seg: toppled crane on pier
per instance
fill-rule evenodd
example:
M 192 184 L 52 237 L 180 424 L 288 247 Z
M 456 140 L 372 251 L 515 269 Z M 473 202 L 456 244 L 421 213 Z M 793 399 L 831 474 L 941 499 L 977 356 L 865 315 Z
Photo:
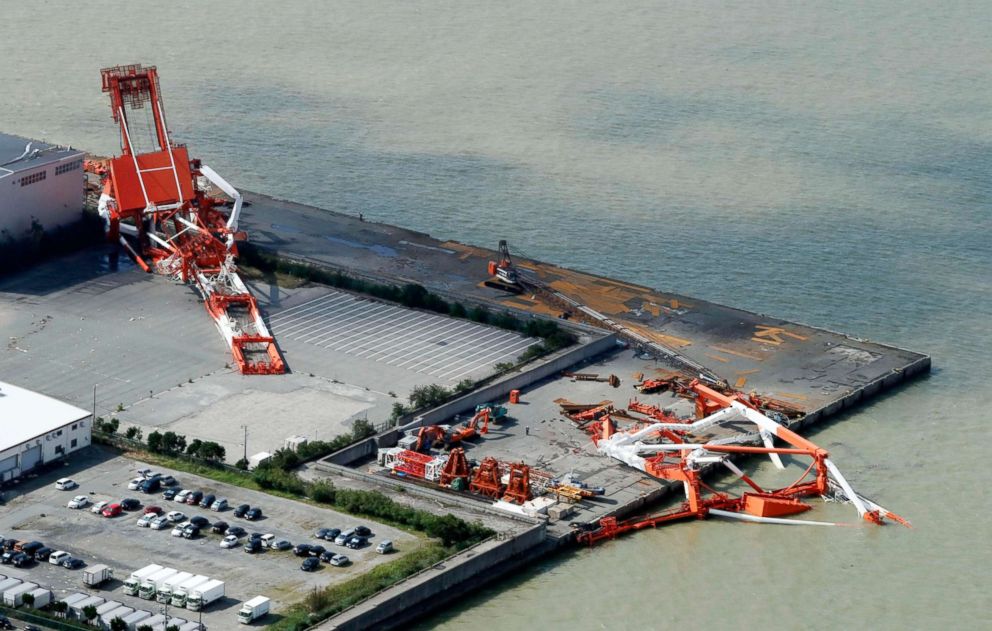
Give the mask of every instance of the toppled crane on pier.
M 186 146 L 174 144 L 167 130 L 156 67 L 135 64 L 102 69 L 102 91 L 109 94 L 114 121 L 119 124 L 122 156 L 103 161 L 87 161 L 87 170 L 100 176 L 103 184 L 97 211 L 103 219 L 108 240 L 121 245 L 144 271 L 154 271 L 195 287 L 229 347 L 241 374 L 283 374 L 286 367 L 260 314 L 256 300 L 239 277 L 236 266 L 237 242 L 246 238 L 237 226 L 243 203 L 240 193 L 208 166 L 190 158 Z M 226 201 L 209 195 L 200 185 L 201 176 L 233 199 L 230 210 Z M 138 127 L 149 120 L 147 135 L 139 132 Z

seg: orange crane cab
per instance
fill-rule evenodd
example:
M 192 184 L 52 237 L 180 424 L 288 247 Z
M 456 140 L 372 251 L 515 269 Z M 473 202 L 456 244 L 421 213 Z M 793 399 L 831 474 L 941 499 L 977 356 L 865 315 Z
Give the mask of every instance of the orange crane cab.
M 484 282 L 486 286 L 514 293 L 519 293 L 523 291 L 517 270 L 513 263 L 509 253 L 507 240 L 500 240 L 498 247 L 498 261 L 489 261 L 488 266 L 488 272 L 493 278 Z

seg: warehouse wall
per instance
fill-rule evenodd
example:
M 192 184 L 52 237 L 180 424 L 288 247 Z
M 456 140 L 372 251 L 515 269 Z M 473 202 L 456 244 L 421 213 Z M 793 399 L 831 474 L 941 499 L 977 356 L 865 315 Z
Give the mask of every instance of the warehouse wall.
M 39 465 L 54 461 L 91 444 L 91 419 L 88 417 L 82 420 L 71 423 L 43 435 L 7 449 L 0 451 L 0 482 L 10 480 L 28 472 L 24 465 L 30 465 L 28 461 L 35 452 L 35 448 L 40 447 L 40 456 Z
M 6 231 L 14 240 L 24 237 L 31 228 L 32 218 L 36 219 L 46 230 L 70 224 L 79 220 L 84 206 L 85 197 L 84 184 L 84 173 L 82 167 L 83 153 L 69 154 L 58 161 L 9 174 L 0 170 L 0 232 Z

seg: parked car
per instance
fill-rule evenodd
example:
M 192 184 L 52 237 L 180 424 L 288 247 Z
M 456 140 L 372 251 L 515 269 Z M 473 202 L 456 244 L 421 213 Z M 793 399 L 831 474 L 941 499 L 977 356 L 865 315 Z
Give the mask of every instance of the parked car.
M 309 572 L 316 571 L 320 566 L 320 562 L 319 558 L 313 557 L 309 557 L 302 562 L 301 566 L 301 570 Z
M 185 526 L 182 524 L 176 524 L 170 533 L 172 537 L 180 537 L 183 535 L 183 531 Z
M 326 539 L 327 534 L 330 532 L 330 528 L 320 528 L 314 532 L 314 538 L 321 539 Z
M 367 545 L 367 538 L 358 536 L 357 535 L 352 537 L 346 544 L 348 548 L 353 549 L 359 549 Z
M 213 523 L 211 530 L 213 533 L 220 534 L 225 533 L 228 529 L 230 525 L 226 522 L 222 521 L 218 521 Z
M 282 551 L 291 549 L 293 546 L 289 541 L 285 540 L 280 540 L 270 545 L 270 548 Z
M 188 524 L 183 528 L 182 536 L 187 539 L 193 539 L 199 536 L 200 532 L 200 528 L 197 526 L 192 524 Z
M 118 516 L 122 514 L 122 509 L 121 504 L 114 503 L 108 505 L 102 510 L 101 514 L 105 517 L 109 518 Z
M 235 536 L 239 538 L 243 537 L 247 535 L 247 531 L 243 528 L 239 526 L 234 526 L 227 529 L 226 534 Z
M 64 568 L 72 570 L 82 568 L 87 564 L 83 560 L 71 557 L 62 561 L 62 565 Z
M 34 562 L 34 558 L 23 552 L 16 552 L 12 558 L 11 563 L 16 567 L 22 567 L 30 564 Z
M 378 544 L 375 550 L 378 554 L 387 554 L 393 552 L 394 548 L 393 543 L 389 540 L 384 540 Z
M 261 508 L 255 507 L 248 510 L 244 515 L 245 519 L 250 520 L 257 520 L 263 516 Z
M 12 630 L 16 628 L 5 615 L 0 614 L 0 629 L 7 630 Z
M 186 498 L 186 504 L 191 505 L 198 505 L 203 497 L 203 491 L 192 491 Z
M 326 550 L 319 555 L 320 560 L 326 563 L 330 563 L 333 557 L 338 555 L 331 550 Z
M 372 531 L 367 527 L 363 525 L 358 525 L 360 526 L 355 527 L 355 534 L 359 536 L 365 537 L 369 537 L 372 535 Z
M 49 557 L 48 562 L 53 565 L 61 565 L 62 562 L 71 557 L 70 553 L 63 551 L 54 551 Z
M 355 535 L 354 529 L 349 529 L 342 532 L 334 539 L 334 544 L 341 546 L 346 545 L 348 541 L 351 537 Z
M 299 543 L 292 549 L 294 556 L 309 556 L 310 545 L 305 543 Z
M 99 501 L 94 504 L 91 509 L 91 512 L 97 514 L 101 514 L 102 512 L 110 503 L 109 501 Z
M 177 484 L 177 480 L 171 475 L 165 475 L 160 481 L 163 486 L 172 486 Z
M 142 477 L 138 477 L 133 479 L 128 482 L 127 487 L 128 490 L 137 490 L 146 479 Z
M 244 552 L 252 554 L 260 552 L 262 548 L 261 541 L 258 539 L 249 539 L 244 545 Z
M 216 498 L 215 494 L 207 494 L 198 503 L 201 508 L 210 508 L 213 504 Z
M 141 503 L 138 499 L 134 498 L 123 498 L 120 503 L 121 508 L 126 511 L 133 511 L 138 509 L 141 507 Z
M 31 541 L 20 546 L 20 551 L 32 556 L 39 550 L 44 547 L 44 544 L 38 541 Z M 15 546 L 15 550 L 17 549 Z
M 325 540 L 333 543 L 336 538 L 341 534 L 341 529 L 337 528 L 329 528 L 324 538 Z
M 78 484 L 70 478 L 62 478 L 57 480 L 54 487 L 58 490 L 71 490 L 77 488 Z
M 174 500 L 178 492 L 176 489 L 168 489 L 162 493 L 163 499 L 171 501 Z
M 210 506 L 211 510 L 219 512 L 228 509 L 228 503 L 227 499 L 223 498 L 219 498 L 214 501 Z
M 153 505 L 145 507 L 143 513 L 148 514 L 161 515 L 163 512 L 163 508 Z
M 193 491 L 188 489 L 184 489 L 175 494 L 173 500 L 179 503 L 185 503 L 187 498 Z
M 81 509 L 86 507 L 89 503 L 89 498 L 84 495 L 78 495 L 68 502 L 67 507 L 71 509 Z
M 227 549 L 232 548 L 238 545 L 239 541 L 238 537 L 234 535 L 226 535 L 220 543 L 220 547 Z
M 136 475 L 143 479 L 145 478 L 147 474 L 151 472 L 151 468 L 140 468 L 136 470 Z
M 185 514 L 180 511 L 170 511 L 166 516 L 170 522 L 177 523 L 187 520 Z
M 50 556 L 54 551 L 54 550 L 46 546 L 37 550 L 33 555 L 34 559 L 39 562 L 44 562 L 49 560 Z
M 158 518 L 156 514 L 150 513 L 146 513 L 136 520 L 136 526 L 141 527 L 149 527 L 154 520 Z
M 3 550 L 12 550 L 16 545 L 20 543 L 17 539 L 11 538 L 5 540 L 3 544 Z
M 150 528 L 153 530 L 159 530 L 167 528 L 172 522 L 167 516 L 160 516 L 150 521 Z
M 240 504 L 234 511 L 233 516 L 239 518 L 244 517 L 246 513 L 251 509 L 250 505 L 246 504 Z
M 347 565 L 350 561 L 348 557 L 342 554 L 335 554 L 331 559 L 330 564 L 337 567 Z
M 146 480 L 157 479 L 161 479 L 163 473 L 156 471 L 147 471 L 143 476 Z
M 11 563 L 14 555 L 18 553 L 12 549 L 6 549 L 0 557 L 0 563 L 7 564 Z
M 201 516 L 195 516 L 189 519 L 191 524 L 199 528 L 203 528 L 208 527 L 210 523 L 205 517 Z
M 270 543 L 274 543 L 275 539 L 275 535 L 270 533 L 266 533 L 260 538 L 264 547 L 270 547 Z
M 149 494 L 157 492 L 161 489 L 161 483 L 160 478 L 152 478 L 143 481 L 139 486 L 139 490 L 144 493 Z

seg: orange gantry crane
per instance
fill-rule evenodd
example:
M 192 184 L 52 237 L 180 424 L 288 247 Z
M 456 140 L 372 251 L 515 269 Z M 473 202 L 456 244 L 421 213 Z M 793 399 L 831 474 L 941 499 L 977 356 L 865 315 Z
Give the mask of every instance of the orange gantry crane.
M 256 300 L 239 277 L 236 266 L 237 242 L 246 236 L 237 229 L 243 201 L 240 193 L 209 167 L 189 157 L 187 147 L 173 143 L 166 125 L 157 69 L 135 64 L 102 69 L 102 90 L 110 96 L 113 118 L 120 128 L 121 155 L 105 161 L 87 162 L 87 169 L 101 176 L 103 186 L 98 207 L 109 240 L 123 246 L 142 269 L 167 275 L 196 288 L 229 347 L 241 374 L 283 374 L 286 367 L 260 314 Z M 199 185 L 201 175 L 234 200 L 229 211 L 224 200 L 209 196 Z M 139 122 L 151 118 L 147 135 L 138 133 Z
M 469 486 L 470 491 L 493 499 L 497 499 L 501 497 L 505 489 L 501 481 L 501 469 L 499 461 L 491 457 L 486 457 L 475 470 Z
M 698 411 L 716 410 L 692 423 L 661 421 L 627 431 L 612 431 L 606 428 L 594 441 L 599 452 L 656 477 L 683 483 L 686 500 L 679 508 L 646 518 L 622 522 L 613 517 L 601 519 L 596 529 L 582 532 L 577 537 L 579 541 L 592 544 L 630 531 L 688 518 L 704 518 L 711 515 L 763 523 L 835 525 L 830 523 L 781 518 L 809 510 L 810 506 L 800 501 L 805 497 L 830 495 L 852 503 L 863 520 L 880 525 L 887 519 L 908 526 L 905 519 L 857 493 L 831 460 L 827 451 L 768 417 L 754 404 L 755 398 L 737 393 L 721 393 L 693 379 L 685 388 L 695 396 Z M 769 456 L 777 468 L 784 469 L 780 456 L 787 455 L 810 458 L 811 462 L 799 478 L 787 486 L 771 490 L 764 489 L 742 471 L 729 457 L 741 454 L 760 454 Z M 757 431 L 752 434 L 732 437 L 734 442 L 754 438 L 762 440 L 764 446 L 735 445 L 724 442 L 692 443 L 683 441 L 683 437 L 693 435 L 726 421 L 739 423 L 741 419 L 756 426 Z M 715 490 L 703 483 L 700 478 L 704 467 L 723 464 L 752 490 L 738 496 Z M 785 443 L 788 447 L 774 447 L 775 438 Z M 679 431 L 675 437 L 666 436 L 665 431 Z

